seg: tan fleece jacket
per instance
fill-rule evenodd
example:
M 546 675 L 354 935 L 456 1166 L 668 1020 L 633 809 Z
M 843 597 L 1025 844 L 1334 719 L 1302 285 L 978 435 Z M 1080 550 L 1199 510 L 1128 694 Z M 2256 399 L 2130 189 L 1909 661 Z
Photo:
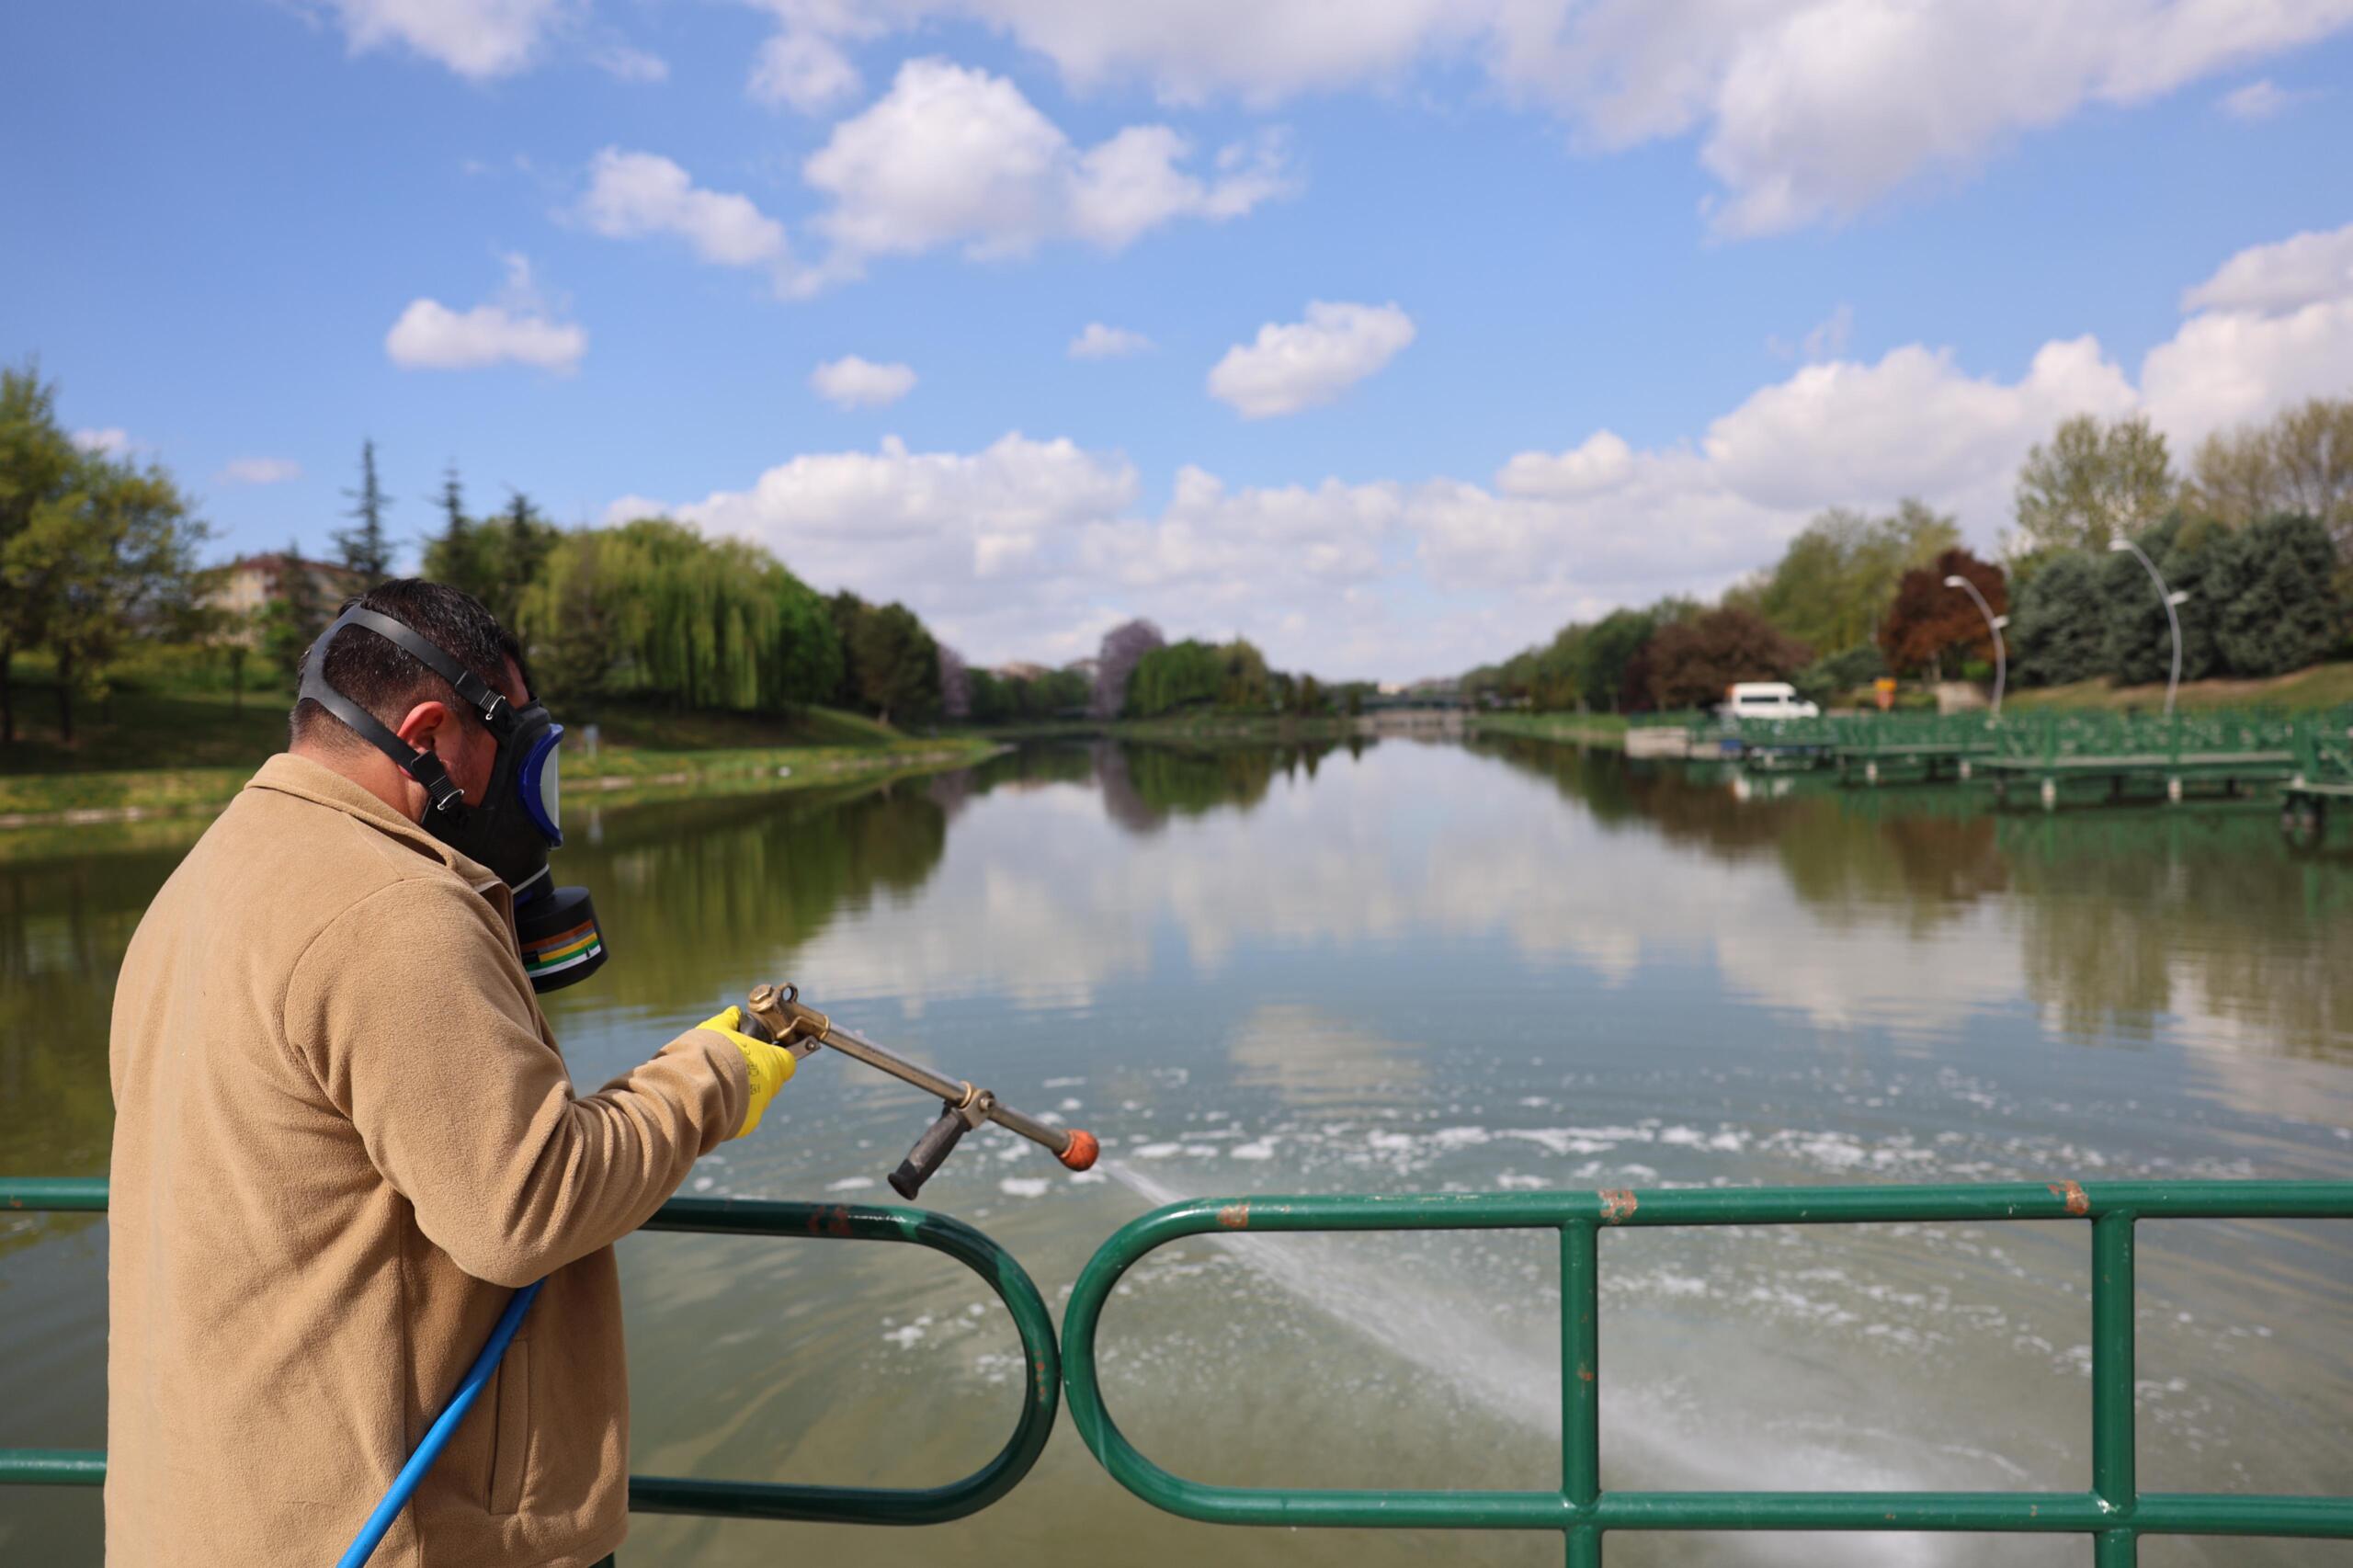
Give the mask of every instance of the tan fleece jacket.
M 232 1568 L 335 1561 L 471 1363 L 514 1287 L 548 1278 L 496 1375 L 372 1561 L 383 1568 L 579 1568 L 614 1550 L 626 1528 L 627 1396 L 614 1240 L 639 1227 L 747 1112 L 746 1065 L 723 1036 L 692 1030 L 590 1097 L 577 1096 L 520 965 L 506 889 L 354 783 L 310 760 L 281 754 L 267 764 L 164 884 L 128 948 L 113 1008 L 107 1551 L 115 1568 Z

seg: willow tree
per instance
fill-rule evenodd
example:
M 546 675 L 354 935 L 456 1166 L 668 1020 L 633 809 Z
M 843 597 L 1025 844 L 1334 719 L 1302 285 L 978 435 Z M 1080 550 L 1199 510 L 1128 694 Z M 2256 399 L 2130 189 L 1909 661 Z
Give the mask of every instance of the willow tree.
M 561 535 L 522 596 L 517 620 L 545 685 L 569 692 L 662 700 L 681 708 L 771 711 L 820 700 L 840 682 L 842 650 L 823 600 L 765 551 L 742 541 L 711 541 L 667 519 L 644 519 L 618 528 Z

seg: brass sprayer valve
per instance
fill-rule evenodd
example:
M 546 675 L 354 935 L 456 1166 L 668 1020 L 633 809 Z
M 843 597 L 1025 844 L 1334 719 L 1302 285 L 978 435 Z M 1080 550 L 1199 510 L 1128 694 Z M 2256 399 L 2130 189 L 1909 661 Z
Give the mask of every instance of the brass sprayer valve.
M 1092 1166 L 1099 1151 L 1097 1139 L 1084 1130 L 1057 1128 L 1001 1105 L 992 1092 L 962 1080 L 949 1078 L 901 1057 L 834 1021 L 827 1015 L 800 1003 L 797 986 L 789 982 L 782 985 L 763 984 L 751 991 L 745 1004 L 747 1031 L 784 1047 L 799 1059 L 824 1045 L 938 1096 L 943 1112 L 889 1178 L 893 1189 L 911 1201 L 966 1132 L 990 1120 L 1051 1150 L 1070 1170 L 1084 1171 Z

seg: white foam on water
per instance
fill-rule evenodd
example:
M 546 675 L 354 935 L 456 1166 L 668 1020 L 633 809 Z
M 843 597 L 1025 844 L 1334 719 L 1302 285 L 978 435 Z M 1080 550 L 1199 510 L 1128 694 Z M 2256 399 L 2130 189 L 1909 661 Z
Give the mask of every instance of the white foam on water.
M 1557 1383 L 1551 1376 L 1534 1376 L 1529 1357 L 1497 1334 L 1491 1312 L 1354 1256 L 1331 1238 L 1306 1233 L 1274 1237 L 1222 1233 L 1213 1237 L 1263 1278 L 1378 1346 L 1443 1379 L 1476 1403 L 1557 1442 L 1562 1430 Z M 1698 1430 L 1688 1416 L 1657 1401 L 1612 1393 L 1605 1439 L 1613 1451 L 1639 1453 L 1645 1471 L 1672 1473 L 1658 1484 L 1706 1490 L 1923 1490 L 1927 1483 L 1866 1455 L 1841 1438 L 1865 1439 L 1868 1434 L 1829 1434 L 1823 1439 L 1756 1441 L 1756 1432 Z M 1964 1561 L 1966 1543 L 1927 1536 L 1794 1539 L 1753 1534 L 1740 1539 L 1738 1560 L 1816 1568 L 1826 1562 L 1920 1567 Z M 1155 1207 L 1194 1198 L 1116 1159 L 1102 1165 L 1112 1177 Z

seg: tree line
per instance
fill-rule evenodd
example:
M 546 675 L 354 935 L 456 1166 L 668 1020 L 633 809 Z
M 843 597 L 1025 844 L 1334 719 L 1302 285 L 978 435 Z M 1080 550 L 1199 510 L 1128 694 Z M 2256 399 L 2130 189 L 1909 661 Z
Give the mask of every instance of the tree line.
M 519 491 L 494 512 L 476 514 L 454 467 L 433 500 L 435 527 L 423 540 L 422 574 L 475 595 L 522 639 L 540 683 L 566 696 L 746 712 L 779 712 L 819 703 L 862 710 L 887 721 L 927 722 L 942 713 L 943 656 L 936 639 L 906 605 L 817 593 L 765 550 L 739 540 L 710 540 L 670 520 L 649 517 L 606 528 L 561 529 Z M 335 611 L 335 597 L 290 543 L 272 598 L 256 612 L 232 612 L 220 602 L 225 567 L 200 568 L 194 558 L 210 532 L 170 475 L 153 460 L 79 445 L 56 418 L 56 387 L 30 364 L 0 371 L 0 742 L 14 743 L 18 728 L 13 670 L 17 654 L 45 656 L 54 671 L 60 739 L 73 742 L 77 707 L 104 699 L 128 659 L 190 679 L 217 665 L 240 697 L 254 656 L 290 687 L 305 652 Z M 335 560 L 367 583 L 391 576 L 397 546 L 373 441 L 366 441 L 345 528 L 334 533 Z
M 1311 673 L 1271 669 L 1261 651 L 1243 637 L 1217 644 L 1191 637 L 1171 644 L 1153 621 L 1137 618 L 1112 629 L 1103 638 L 1096 662 L 1092 714 L 1100 719 L 1148 720 L 1206 713 L 1305 718 L 1360 713 L 1370 687 L 1364 683 L 1324 684 Z
M 1994 562 L 1961 547 L 1957 521 L 1909 498 L 1880 517 L 1836 508 L 1817 516 L 1770 566 L 1736 584 L 1711 607 L 1679 596 L 1565 626 L 1549 642 L 1462 676 L 1466 697 L 1539 709 L 1616 711 L 1710 707 L 1737 680 L 1786 679 L 1813 701 L 1838 701 L 1881 676 L 1983 675 L 1994 653 L 1985 615 L 2006 616 L 2011 679 L 2029 687 L 2104 677 L 2121 685 L 2164 679 L 2173 646 L 2165 607 L 2139 558 L 2111 546 L 2128 540 L 2154 562 L 2168 591 L 2182 594 L 2183 678 L 2276 676 L 2327 657 L 2345 647 L 2353 608 L 2353 399 L 2314 399 L 2265 422 L 2210 436 L 2178 473 L 2164 437 L 2142 418 L 2071 417 L 2029 452 L 2016 483 L 2015 527 Z M 1984 610 L 1952 578 L 1964 579 L 1987 602 Z
M 1148 621 L 1114 628 L 1095 667 L 972 669 L 904 604 L 816 591 L 769 552 L 745 540 L 710 540 L 668 518 L 645 517 L 609 527 L 562 529 L 519 490 L 494 510 L 476 509 L 454 465 L 431 498 L 420 573 L 475 595 L 522 639 L 540 685 L 569 700 L 636 702 L 694 710 L 779 713 L 819 704 L 865 712 L 889 723 L 1006 723 L 1079 717 L 1154 717 L 1198 710 L 1324 713 L 1350 700 L 1313 678 L 1273 670 L 1248 642 L 1168 643 Z M 222 608 L 224 567 L 199 568 L 195 556 L 210 532 L 167 472 L 153 461 L 78 445 L 56 419 L 55 387 L 32 365 L 0 372 L 0 740 L 17 737 L 15 655 L 45 655 L 54 671 L 61 739 L 72 743 L 76 706 L 103 699 L 134 650 L 142 670 L 196 681 L 219 669 L 240 701 L 253 662 L 285 687 L 337 608 L 336 596 L 290 541 L 267 602 L 249 612 Z M 365 440 L 329 560 L 364 584 L 388 578 L 402 547 L 373 440 Z

